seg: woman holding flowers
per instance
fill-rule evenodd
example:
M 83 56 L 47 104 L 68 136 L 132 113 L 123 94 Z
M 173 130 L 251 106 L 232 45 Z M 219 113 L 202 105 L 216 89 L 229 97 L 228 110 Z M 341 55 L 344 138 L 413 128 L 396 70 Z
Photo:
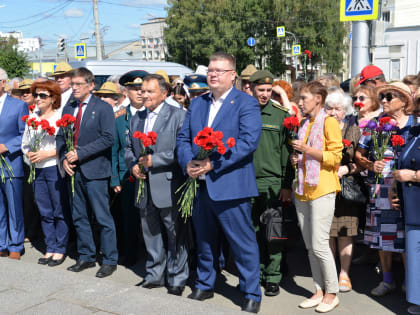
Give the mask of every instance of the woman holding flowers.
M 399 194 L 401 201 L 394 197 L 392 204 L 393 208 L 397 210 L 401 208 L 404 213 L 406 238 L 406 254 L 407 258 L 406 269 L 406 285 L 407 289 L 406 296 L 407 301 L 414 304 L 407 309 L 408 314 L 420 314 L 420 272 L 418 266 L 420 259 L 420 253 L 418 249 L 418 245 L 420 241 L 420 218 L 419 214 L 420 190 L 420 126 L 419 122 L 420 112 L 420 90 L 415 97 L 415 107 L 414 114 L 416 117 L 417 123 L 410 129 L 408 138 L 405 146 L 398 161 L 398 170 L 393 172 L 394 179 L 400 183 L 402 190 L 402 194 Z
M 413 123 L 413 117 L 409 114 L 412 112 L 413 104 L 409 87 L 399 81 L 376 88 L 376 92 L 383 107 L 384 114 L 380 118 L 359 123 L 364 129 L 355 156 L 358 165 L 368 170 L 368 179 L 370 200 L 367 208 L 366 223 L 364 237 L 365 241 L 372 248 L 379 249 L 379 255 L 383 273 L 383 281 L 375 288 L 370 293 L 375 296 L 383 296 L 395 289 L 395 284 L 392 272 L 392 252 L 404 253 L 404 230 L 403 219 L 401 211 L 392 209 L 388 199 L 388 190 L 392 183 L 392 171 L 395 166 L 395 162 L 399 155 L 399 151 L 404 147 L 400 145 L 393 148 L 391 140 L 392 134 L 398 134 L 406 140 L 409 130 Z
M 64 262 L 68 238 L 68 227 L 64 212 L 66 203 L 64 182 L 61 176 L 58 168 L 55 136 L 57 131 L 56 122 L 60 119 L 61 115 L 59 110 L 61 102 L 61 90 L 57 83 L 50 80 L 40 82 L 36 82 L 31 86 L 31 91 L 34 96 L 37 107 L 36 111 L 28 117 L 25 116 L 21 118 L 27 123 L 22 141 L 22 151 L 34 167 L 33 181 L 35 200 L 40 211 L 42 228 L 45 236 L 46 252 L 44 256 L 38 260 L 38 263 L 51 266 L 56 266 Z
M 340 292 L 346 292 L 351 291 L 352 287 L 349 276 L 349 272 L 353 251 L 353 236 L 357 236 L 358 232 L 358 219 L 363 206 L 357 203 L 344 200 L 341 196 L 337 196 L 335 206 L 335 211 L 330 234 L 330 246 L 334 256 L 338 253 L 340 261 L 339 288 Z M 359 180 L 354 182 L 361 184 L 360 171 L 356 165 L 354 159 L 354 151 L 361 135 L 358 125 L 349 121 L 344 122 L 345 115 L 352 111 L 351 98 L 343 93 L 338 91 L 332 93 L 327 96 L 325 107 L 326 113 L 333 117 L 338 121 L 343 137 L 343 143 L 344 147 L 340 166 L 338 170 L 338 178 L 345 176 L 352 179 L 359 177 Z
M 295 199 L 298 221 L 308 253 L 311 269 L 316 291 L 312 297 L 302 302 L 298 307 L 305 308 L 317 307 L 316 312 L 328 312 L 332 310 L 340 303 L 336 294 L 339 290 L 335 261 L 329 246 L 330 230 L 335 208 L 336 193 L 341 190 L 337 172 L 341 160 L 343 147 L 340 126 L 336 119 L 327 115 L 324 109 L 324 104 L 328 93 L 326 88 L 319 82 L 311 82 L 302 86 L 300 93 L 299 107 L 306 118 L 302 123 L 298 133 L 298 139 L 292 141 L 292 146 L 298 153 L 291 156 L 291 161 L 297 168 L 297 179 L 295 190 Z

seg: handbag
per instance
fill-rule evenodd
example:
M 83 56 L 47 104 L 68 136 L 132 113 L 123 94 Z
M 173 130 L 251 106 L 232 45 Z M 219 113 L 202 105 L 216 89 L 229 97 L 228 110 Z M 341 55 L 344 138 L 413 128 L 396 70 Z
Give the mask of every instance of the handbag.
M 363 205 L 367 203 L 368 197 L 368 192 L 365 185 L 362 180 L 361 176 L 343 176 L 340 180 L 341 188 L 341 192 L 339 192 L 338 197 L 342 199 L 347 202 L 352 203 Z
M 286 241 L 288 240 L 286 222 L 283 217 L 283 209 L 279 206 L 280 207 L 266 209 L 260 216 L 260 221 L 263 225 L 264 234 L 267 242 L 273 242 Z

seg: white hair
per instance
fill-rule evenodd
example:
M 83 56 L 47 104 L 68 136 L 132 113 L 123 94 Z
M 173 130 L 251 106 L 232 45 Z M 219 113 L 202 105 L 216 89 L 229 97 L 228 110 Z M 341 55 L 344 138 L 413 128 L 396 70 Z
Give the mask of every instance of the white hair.
M 342 106 L 343 109 L 346 115 L 353 114 L 352 101 L 351 97 L 344 93 L 340 91 L 335 91 L 327 95 L 327 97 L 325 103 L 325 107 L 333 106 L 337 105 Z
M 0 80 L 7 80 L 8 78 L 8 77 L 7 73 L 4 69 L 0 68 Z
M 108 82 L 111 82 L 116 84 L 119 88 L 121 92 L 126 91 L 127 88 L 124 86 L 119 84 L 119 81 L 122 76 L 120 75 L 110 75 L 107 79 Z

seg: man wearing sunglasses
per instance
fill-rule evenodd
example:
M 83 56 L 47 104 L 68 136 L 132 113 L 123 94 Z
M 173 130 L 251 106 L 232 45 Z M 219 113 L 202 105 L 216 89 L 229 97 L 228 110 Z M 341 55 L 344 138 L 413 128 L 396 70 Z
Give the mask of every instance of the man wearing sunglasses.
M 360 76 L 360 80 L 355 84 L 355 86 L 362 85 L 373 87 L 373 88 L 387 84 L 386 83 L 385 76 L 380 68 L 373 65 L 368 65 L 362 69 Z
M 5 93 L 5 87 L 7 79 L 7 74 L 4 70 L 0 68 L 0 159 L 1 163 L 0 168 L 1 175 L 0 180 L 0 257 L 8 257 L 14 259 L 19 259 L 24 248 L 24 224 L 22 204 L 22 185 L 24 178 L 21 147 L 22 138 L 25 128 L 25 123 L 21 120 L 21 116 L 28 115 L 28 108 L 24 102 L 10 96 Z

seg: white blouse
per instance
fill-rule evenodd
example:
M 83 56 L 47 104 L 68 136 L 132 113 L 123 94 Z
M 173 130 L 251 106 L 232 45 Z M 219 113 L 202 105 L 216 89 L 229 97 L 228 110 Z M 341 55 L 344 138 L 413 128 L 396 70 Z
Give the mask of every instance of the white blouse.
M 39 150 L 49 151 L 55 149 L 56 149 L 56 142 L 55 138 L 59 129 L 56 125 L 56 121 L 61 118 L 61 113 L 60 109 L 56 109 L 58 110 L 54 110 L 54 114 L 49 118 L 45 120 L 47 120 L 51 126 L 55 128 L 55 133 L 53 136 L 45 135 L 40 144 Z M 29 128 L 26 124 L 25 131 L 22 138 L 22 143 L 21 148 L 24 155 L 24 162 L 30 165 L 29 159 L 27 158 L 26 153 L 30 151 L 30 141 Z M 58 164 L 58 157 L 50 157 L 38 163 L 34 163 L 36 168 L 44 168 L 54 166 Z M 39 111 L 35 110 L 34 114 L 30 114 L 29 119 L 34 118 L 39 119 Z M 43 132 L 40 126 L 37 131 L 35 131 L 36 134 Z M 32 135 L 34 131 L 31 130 Z

